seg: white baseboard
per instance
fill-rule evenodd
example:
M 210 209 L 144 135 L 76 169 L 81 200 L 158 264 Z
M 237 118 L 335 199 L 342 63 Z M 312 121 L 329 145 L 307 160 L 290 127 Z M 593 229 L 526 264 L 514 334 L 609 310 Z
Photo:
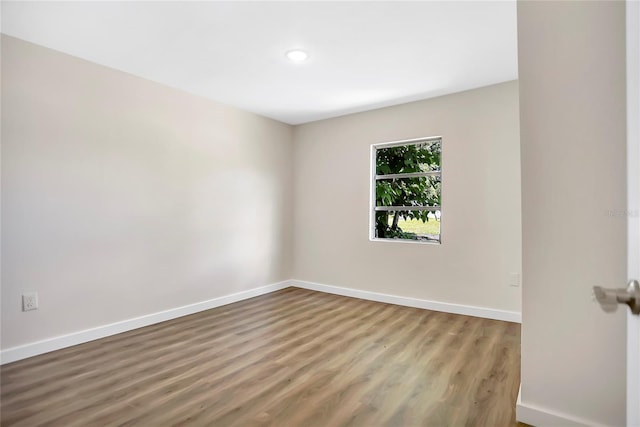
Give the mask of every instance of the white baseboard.
M 450 313 L 512 322 L 521 323 L 521 313 L 517 312 L 465 305 L 426 300 L 408 297 L 404 297 L 387 294 L 334 286 L 299 280 L 291 280 L 290 284 L 296 287 L 328 293 L 351 297 L 393 304 Z
M 172 309 L 76 332 L 10 348 L 0 351 L 0 364 L 4 364 L 87 342 L 169 320 L 265 294 L 292 286 L 334 294 L 381 302 L 445 312 L 521 323 L 521 313 L 479 307 L 425 300 L 333 286 L 298 280 L 291 280 L 281 282 Z
M 521 395 L 521 386 L 518 395 L 516 405 L 516 421 L 528 424 L 532 426 L 549 427 L 604 427 L 604 425 L 583 419 L 546 408 L 542 408 L 534 405 L 523 403 Z
M 76 332 L 20 346 L 13 347 L 0 351 L 0 364 L 5 364 L 41 354 L 84 343 L 109 336 L 143 327 L 184 316 L 247 299 L 289 287 L 290 281 L 284 281 L 200 302 L 126 320 Z

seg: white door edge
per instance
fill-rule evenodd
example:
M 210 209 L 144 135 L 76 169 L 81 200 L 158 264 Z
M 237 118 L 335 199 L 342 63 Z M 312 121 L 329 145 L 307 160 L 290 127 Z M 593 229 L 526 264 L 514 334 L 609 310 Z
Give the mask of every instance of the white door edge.
M 629 279 L 640 279 L 640 2 L 636 0 L 626 0 L 626 7 L 627 107 L 627 197 L 628 247 L 627 266 Z M 640 427 L 640 316 L 633 316 L 628 309 L 627 329 L 627 426 Z

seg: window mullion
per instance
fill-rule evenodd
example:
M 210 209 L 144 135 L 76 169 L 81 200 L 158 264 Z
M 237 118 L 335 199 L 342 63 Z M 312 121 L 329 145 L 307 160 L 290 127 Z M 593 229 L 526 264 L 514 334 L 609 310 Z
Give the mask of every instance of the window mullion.
M 424 177 L 437 176 L 441 176 L 441 171 L 429 171 L 431 172 L 426 172 L 404 173 L 394 174 L 376 175 L 375 178 L 376 180 L 393 179 L 409 178 Z
M 374 211 L 436 211 L 441 210 L 441 206 L 376 206 Z

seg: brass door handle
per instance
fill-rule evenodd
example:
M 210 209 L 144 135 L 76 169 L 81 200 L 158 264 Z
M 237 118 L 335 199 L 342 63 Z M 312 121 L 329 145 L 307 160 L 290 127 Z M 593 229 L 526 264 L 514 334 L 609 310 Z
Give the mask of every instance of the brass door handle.
M 593 294 L 605 312 L 614 312 L 619 304 L 627 304 L 634 315 L 640 315 L 640 283 L 636 280 L 631 280 L 626 289 L 619 288 L 617 289 L 609 289 L 598 286 L 593 286 Z

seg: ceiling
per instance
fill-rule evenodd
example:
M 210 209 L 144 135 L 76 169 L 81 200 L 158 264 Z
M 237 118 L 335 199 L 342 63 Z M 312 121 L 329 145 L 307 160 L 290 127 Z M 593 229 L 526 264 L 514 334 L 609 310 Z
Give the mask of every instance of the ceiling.
M 306 1 L 272 2 L 219 1 L 213 2 L 3 2 L 1 6 L 3 33 L 198 95 L 291 124 L 297 124 L 441 95 L 510 80 L 517 79 L 516 1 L 426 2 L 371 1 L 343 2 Z M 297 64 L 289 61 L 284 54 L 294 48 L 304 49 L 311 55 L 307 61 Z

